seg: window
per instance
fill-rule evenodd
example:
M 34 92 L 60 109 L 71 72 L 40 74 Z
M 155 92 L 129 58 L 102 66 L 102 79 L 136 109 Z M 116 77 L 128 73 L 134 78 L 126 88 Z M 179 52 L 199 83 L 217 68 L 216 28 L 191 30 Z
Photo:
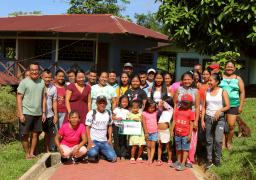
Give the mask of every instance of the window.
M 51 59 L 52 55 L 51 50 L 52 52 L 52 40 L 36 40 L 35 45 L 35 56 L 40 56 L 36 59 Z
M 151 53 L 142 53 L 138 55 L 138 63 L 141 64 L 153 64 L 153 54 Z
M 59 48 L 62 50 L 59 50 L 59 60 L 68 61 L 93 61 L 94 59 L 94 42 L 92 41 L 83 41 L 65 40 L 60 40 L 59 43 Z
M 140 53 L 139 53 L 136 51 L 125 50 L 121 50 L 120 59 L 120 63 L 123 64 L 127 62 L 129 62 L 133 64 L 133 65 L 148 64 L 153 64 L 153 53 L 146 52 Z
M 195 58 L 181 58 L 181 62 L 180 66 L 183 67 L 192 67 L 197 64 L 199 63 L 199 59 Z

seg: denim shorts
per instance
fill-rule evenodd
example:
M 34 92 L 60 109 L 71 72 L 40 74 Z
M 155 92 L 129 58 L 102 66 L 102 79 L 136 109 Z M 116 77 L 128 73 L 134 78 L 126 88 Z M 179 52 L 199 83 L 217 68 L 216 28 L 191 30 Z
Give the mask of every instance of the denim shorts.
M 148 140 L 151 141 L 157 141 L 158 139 L 158 133 L 156 132 L 154 133 L 149 133 Z
M 190 147 L 190 142 L 188 142 L 188 137 L 186 136 L 175 136 L 176 149 L 179 151 L 181 150 L 185 151 L 189 151 Z

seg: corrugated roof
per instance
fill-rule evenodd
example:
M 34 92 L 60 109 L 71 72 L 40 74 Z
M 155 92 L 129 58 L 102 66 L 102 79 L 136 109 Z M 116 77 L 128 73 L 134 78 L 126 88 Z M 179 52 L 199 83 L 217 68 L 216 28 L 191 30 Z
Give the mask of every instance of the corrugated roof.
M 119 34 L 129 34 L 133 35 L 142 36 L 146 38 L 152 38 L 159 41 L 168 41 L 168 36 L 152 30 L 146 28 L 121 18 L 108 14 L 72 14 L 68 15 L 53 15 L 31 16 L 26 16 L 8 17 L 0 18 L 0 31 L 28 32 L 52 32 L 85 33 L 96 33 Z
M 19 84 L 19 81 L 16 77 L 10 76 L 2 72 L 0 72 L 0 85 L 15 85 Z

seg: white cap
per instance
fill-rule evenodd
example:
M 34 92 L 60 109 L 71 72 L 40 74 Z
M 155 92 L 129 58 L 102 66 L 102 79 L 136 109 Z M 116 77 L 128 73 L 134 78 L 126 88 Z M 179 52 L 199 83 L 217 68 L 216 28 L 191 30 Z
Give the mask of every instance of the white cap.
M 147 73 L 149 74 L 151 72 L 156 73 L 156 70 L 152 68 L 148 69 Z

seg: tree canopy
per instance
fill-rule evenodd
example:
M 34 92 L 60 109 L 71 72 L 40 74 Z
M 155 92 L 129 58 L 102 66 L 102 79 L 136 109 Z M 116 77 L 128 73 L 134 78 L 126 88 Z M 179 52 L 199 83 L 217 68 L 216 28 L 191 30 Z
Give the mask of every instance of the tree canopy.
M 229 51 L 244 52 L 246 55 L 256 57 L 256 0 L 206 0 L 195 1 L 179 0 L 157 0 L 161 2 L 158 14 L 159 19 L 168 27 L 168 32 L 170 37 L 175 39 L 176 43 L 180 46 L 187 49 L 192 48 L 204 54 L 214 54 L 221 51 Z
M 129 0 L 118 0 L 120 1 L 114 0 L 70 0 L 70 7 L 67 12 L 69 14 L 112 14 L 118 16 L 122 16 L 121 13 L 124 9 L 125 11 L 125 7 L 124 5 L 129 3 Z
M 28 15 L 40 15 L 43 13 L 40 11 L 36 11 L 28 12 L 18 11 L 14 11 L 16 12 L 9 13 L 8 16 L 11 17 L 21 16 Z

